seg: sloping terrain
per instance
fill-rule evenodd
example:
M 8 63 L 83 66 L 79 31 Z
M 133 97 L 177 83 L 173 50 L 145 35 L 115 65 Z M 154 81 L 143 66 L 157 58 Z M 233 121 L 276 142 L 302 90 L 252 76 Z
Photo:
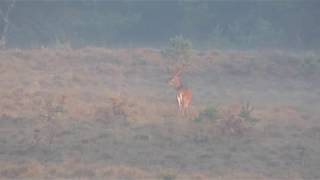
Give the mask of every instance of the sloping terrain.
M 320 128 L 318 108 L 320 104 L 319 78 L 320 72 L 319 56 L 314 54 L 277 51 L 225 51 L 215 50 L 194 52 L 191 63 L 182 74 L 183 82 L 193 90 L 193 104 L 187 116 L 179 115 L 175 100 L 175 90 L 165 82 L 170 76 L 170 69 L 175 62 L 161 57 L 161 50 L 145 48 L 117 49 L 91 48 L 71 49 L 43 49 L 25 50 L 0 50 L 0 178 L 30 178 L 34 179 L 53 178 L 88 178 L 149 179 L 320 179 Z

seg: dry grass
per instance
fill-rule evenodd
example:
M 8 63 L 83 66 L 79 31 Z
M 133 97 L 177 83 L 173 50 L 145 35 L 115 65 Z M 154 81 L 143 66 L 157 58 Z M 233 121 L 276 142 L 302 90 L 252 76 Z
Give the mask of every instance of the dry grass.
M 2 177 L 6 178 L 15 179 L 25 178 L 29 179 L 38 178 L 36 179 L 51 178 L 59 178 L 66 179 L 72 178 L 90 179 L 95 178 L 122 179 L 159 179 L 163 180 L 172 179 L 176 180 L 183 179 L 203 180 L 210 179 L 224 180 L 231 179 L 255 179 L 264 180 L 269 178 L 264 176 L 248 172 L 235 172 L 231 171 L 230 174 L 221 175 L 213 176 L 209 176 L 204 173 L 198 173 L 192 172 L 180 174 L 180 173 L 173 170 L 164 170 L 157 173 L 139 168 L 122 165 L 107 166 L 96 163 L 82 163 L 75 160 L 67 160 L 58 164 L 53 163 L 47 164 L 43 164 L 39 162 L 35 161 L 27 161 L 20 163 L 4 162 L 0 162 L 2 168 L 0 172 Z M 292 179 L 300 179 L 299 176 L 295 175 L 293 171 L 289 178 Z
M 82 163 L 75 160 L 67 160 L 58 164 L 54 163 L 48 163 L 44 164 L 37 161 L 26 161 L 21 163 L 5 162 L 1 162 L 1 167 L 2 167 L 0 172 L 2 177 L 18 179 L 23 178 L 71 178 L 108 178 L 117 179 L 122 178 L 145 179 L 154 176 L 150 173 L 144 170 L 137 168 L 119 165 L 109 166 L 105 166 L 95 163 Z
M 194 93 L 194 101 L 188 116 L 179 115 L 175 99 L 175 91 L 164 82 L 171 75 L 167 72 L 169 60 L 161 57 L 160 50 L 148 48 L 112 49 L 89 47 L 80 49 L 62 48 L 53 49 L 7 50 L 0 51 L 0 147 L 0 177 L 24 179 L 62 178 L 161 179 L 316 179 L 320 176 L 317 170 L 320 166 L 316 155 L 320 149 L 315 143 L 320 131 L 316 120 L 320 115 L 317 111 L 319 93 L 312 83 L 317 80 L 312 78 L 317 72 L 306 75 L 298 59 L 305 56 L 286 52 L 230 51 L 213 50 L 195 52 L 192 57 L 192 64 L 182 76 Z M 252 108 L 241 102 L 250 100 Z M 197 122 L 193 120 L 200 116 L 204 120 Z M 252 123 L 250 118 L 255 118 L 259 120 Z M 310 84 L 303 78 L 310 78 Z M 211 105 L 217 109 L 208 110 Z

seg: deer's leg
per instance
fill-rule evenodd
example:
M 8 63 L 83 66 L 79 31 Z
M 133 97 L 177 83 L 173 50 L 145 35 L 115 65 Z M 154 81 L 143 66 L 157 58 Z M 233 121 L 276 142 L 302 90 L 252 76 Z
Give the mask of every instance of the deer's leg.
M 189 109 L 187 104 L 184 104 L 184 115 L 188 115 L 187 116 L 191 113 L 189 113 Z
M 186 115 L 189 115 L 190 114 L 188 106 L 185 107 Z
M 188 111 L 188 104 L 189 106 L 188 101 L 185 100 L 187 99 L 182 99 L 182 103 L 181 103 L 183 111 L 183 115 L 185 116 L 189 114 Z
M 183 110 L 182 100 L 182 96 L 178 94 L 177 97 L 177 101 L 179 109 L 180 114 Z

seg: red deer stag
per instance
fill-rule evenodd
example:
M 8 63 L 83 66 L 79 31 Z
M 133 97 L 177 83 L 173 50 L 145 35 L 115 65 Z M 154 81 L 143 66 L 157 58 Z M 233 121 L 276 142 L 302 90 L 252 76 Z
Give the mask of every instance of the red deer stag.
M 173 73 L 172 77 L 168 80 L 168 84 L 175 87 L 177 93 L 176 97 L 179 109 L 179 111 L 183 113 L 183 115 L 185 115 L 189 106 L 190 106 L 192 99 L 192 91 L 188 88 L 183 86 L 182 81 L 181 83 L 180 75 L 182 71 L 182 68 L 180 68 Z

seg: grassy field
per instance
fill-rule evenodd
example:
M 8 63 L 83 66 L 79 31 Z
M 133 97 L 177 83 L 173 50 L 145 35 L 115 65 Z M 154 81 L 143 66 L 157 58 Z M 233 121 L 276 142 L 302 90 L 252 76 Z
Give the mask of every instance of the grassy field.
M 320 179 L 320 114 L 319 110 L 320 102 L 320 55 L 304 52 L 296 53 L 278 50 L 234 51 L 211 50 L 193 52 L 191 64 L 182 74 L 182 80 L 193 90 L 193 102 L 188 116 L 183 116 L 178 113 L 175 97 L 175 90 L 165 82 L 170 76 L 172 60 L 162 57 L 159 49 L 142 48 L 110 49 L 89 47 L 78 49 L 36 49 L 24 50 L 16 49 L 0 51 L 0 177 L 12 179 L 77 178 L 92 179 L 96 178 L 127 179 L 161 179 L 165 180 L 184 179 Z

